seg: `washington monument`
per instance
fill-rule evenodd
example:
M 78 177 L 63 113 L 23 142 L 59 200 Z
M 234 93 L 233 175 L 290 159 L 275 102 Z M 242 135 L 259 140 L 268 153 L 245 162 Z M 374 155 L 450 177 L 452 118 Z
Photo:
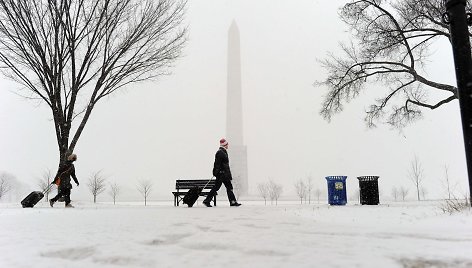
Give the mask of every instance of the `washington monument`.
M 247 156 L 247 148 L 243 142 L 243 127 L 242 100 L 241 77 L 240 48 L 240 41 L 239 30 L 234 19 L 229 29 L 228 38 L 227 78 L 227 125 L 226 134 L 231 147 L 228 153 L 230 156 L 230 163 L 235 190 L 239 191 L 239 194 L 244 195 L 248 194 L 248 179 Z

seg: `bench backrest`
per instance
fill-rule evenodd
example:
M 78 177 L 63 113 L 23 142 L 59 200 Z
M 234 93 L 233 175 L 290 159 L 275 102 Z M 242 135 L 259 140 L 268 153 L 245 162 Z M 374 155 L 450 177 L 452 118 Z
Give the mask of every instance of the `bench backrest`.
M 212 181 L 208 182 L 209 180 L 203 179 L 205 180 L 176 180 L 176 190 L 185 189 L 190 189 L 194 187 L 194 186 L 203 187 L 208 183 L 208 184 L 205 188 L 205 189 L 209 189 L 213 187 L 215 184 L 215 180 L 211 180 Z

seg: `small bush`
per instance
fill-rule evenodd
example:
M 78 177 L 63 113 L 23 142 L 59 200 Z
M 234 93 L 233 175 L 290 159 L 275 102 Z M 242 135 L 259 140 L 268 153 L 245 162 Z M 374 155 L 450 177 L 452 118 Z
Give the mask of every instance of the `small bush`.
M 470 210 L 471 207 L 469 198 L 466 196 L 465 198 L 461 199 L 455 197 L 451 199 L 447 199 L 443 201 L 445 202 L 441 204 L 440 209 L 445 213 L 454 214 L 452 213 L 460 212 L 466 210 Z

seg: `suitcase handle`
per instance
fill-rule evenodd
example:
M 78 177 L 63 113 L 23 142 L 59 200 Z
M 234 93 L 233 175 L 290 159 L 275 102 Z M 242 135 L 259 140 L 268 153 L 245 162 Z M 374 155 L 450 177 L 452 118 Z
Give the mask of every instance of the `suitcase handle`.
M 206 187 L 215 176 L 212 176 L 208 182 L 207 182 L 203 188 L 204 190 Z
M 45 195 L 47 191 L 48 192 L 49 192 L 53 186 L 54 185 L 56 184 L 49 184 L 47 188 L 45 190 L 44 189 L 42 193 Z

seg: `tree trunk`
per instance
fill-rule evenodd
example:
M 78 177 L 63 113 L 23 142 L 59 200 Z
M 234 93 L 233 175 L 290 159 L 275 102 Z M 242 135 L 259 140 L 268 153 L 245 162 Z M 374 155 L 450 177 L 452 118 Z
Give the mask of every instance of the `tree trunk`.
M 59 158 L 58 171 L 60 166 L 66 162 L 68 154 L 70 154 L 68 141 L 69 141 L 70 128 L 71 124 L 68 124 L 65 120 L 64 116 L 61 114 L 62 110 L 55 107 L 51 107 L 53 115 L 55 125 L 56 137 L 58 145 L 59 153 Z M 55 104 L 58 105 L 60 104 Z

